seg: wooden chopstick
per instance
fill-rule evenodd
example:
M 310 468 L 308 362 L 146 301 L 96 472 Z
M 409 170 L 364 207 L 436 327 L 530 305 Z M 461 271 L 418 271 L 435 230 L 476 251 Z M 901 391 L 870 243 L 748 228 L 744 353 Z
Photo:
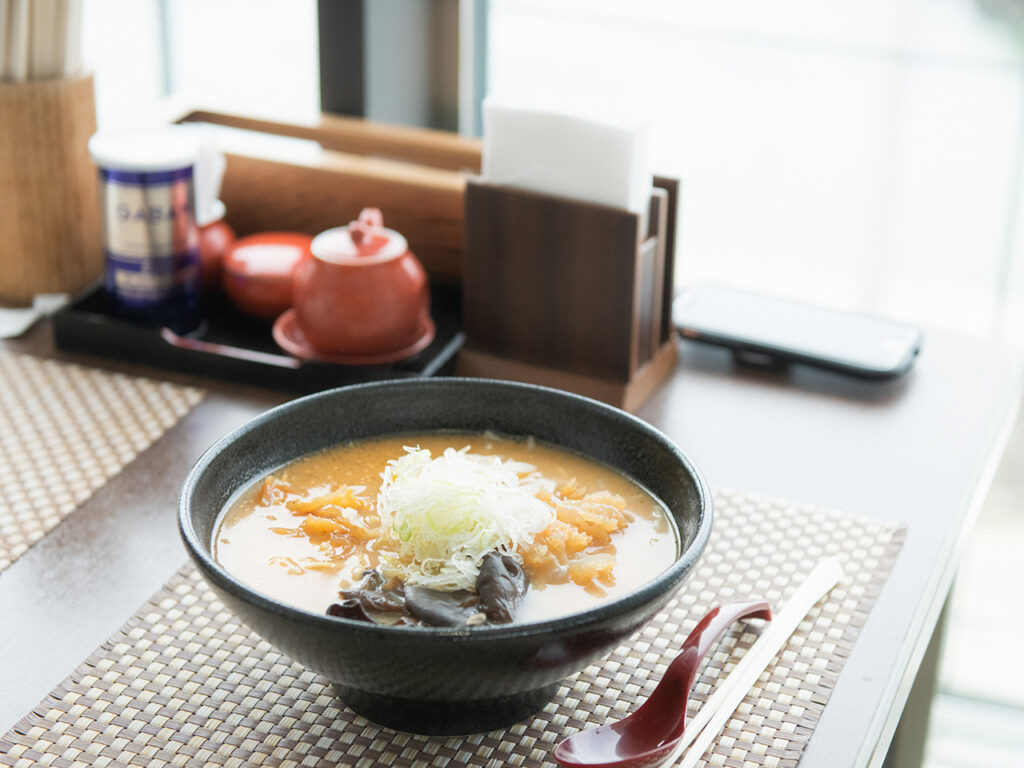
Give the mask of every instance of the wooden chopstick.
M 9 39 L 10 33 L 10 0 L 0 0 L 0 82 L 7 79 L 9 49 L 10 45 Z
M 55 76 L 60 73 L 60 51 L 64 46 L 61 7 L 57 0 L 31 0 L 29 50 L 29 65 L 28 76 L 32 79 L 41 79 Z
M 843 578 L 843 571 L 838 559 L 831 557 L 822 560 L 765 628 L 761 635 L 715 692 L 705 703 L 686 727 L 683 738 L 665 764 L 670 765 L 687 749 L 677 768 L 690 768 L 694 767 L 763 672 L 783 647 L 811 608 Z
M 65 7 L 64 14 L 64 32 L 62 66 L 62 74 L 66 77 L 77 75 L 82 67 L 82 24 L 83 0 L 62 0 Z
M 82 67 L 82 30 L 83 0 L 0 0 L 0 81 L 22 82 L 26 80 L 77 75 Z
M 8 75 L 11 80 L 18 82 L 26 80 L 28 75 L 29 29 L 29 0 L 12 0 L 12 4 L 10 17 L 8 54 L 9 56 Z

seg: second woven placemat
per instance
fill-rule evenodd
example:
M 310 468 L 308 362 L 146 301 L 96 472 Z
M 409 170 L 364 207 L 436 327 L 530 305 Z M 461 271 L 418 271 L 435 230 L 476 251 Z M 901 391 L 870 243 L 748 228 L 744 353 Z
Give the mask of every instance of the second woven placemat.
M 836 555 L 843 564 L 847 577 L 812 611 L 739 708 L 705 758 L 710 764 L 742 768 L 795 766 L 902 543 L 903 531 L 894 524 L 741 493 L 716 492 L 716 521 L 708 548 L 683 588 L 663 612 L 625 645 L 562 685 L 556 698 L 533 719 L 503 730 L 468 737 L 432 738 L 381 729 L 343 707 L 324 680 L 298 666 L 240 625 L 215 598 L 195 570 L 189 565 L 0 741 L 0 765 L 15 766 L 190 765 L 355 766 L 552 765 L 551 750 L 560 738 L 575 730 L 624 716 L 649 694 L 688 631 L 714 605 L 740 598 L 768 598 L 777 610 L 822 556 Z M 691 715 L 757 636 L 750 627 L 726 636 L 704 667 L 691 700 Z
M 8 566 L 201 401 L 204 392 L 198 389 L 0 350 L 0 572 Z

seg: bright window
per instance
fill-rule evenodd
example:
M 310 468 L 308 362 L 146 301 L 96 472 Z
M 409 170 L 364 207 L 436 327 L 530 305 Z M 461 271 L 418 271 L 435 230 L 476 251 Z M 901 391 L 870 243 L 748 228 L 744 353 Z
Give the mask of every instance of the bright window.
M 1022 240 L 1016 236 L 1024 54 L 1007 24 L 971 0 L 846 0 L 839 2 L 728 0 L 716 3 L 681 3 L 670 0 L 491 0 L 488 87 L 493 93 L 540 89 L 643 110 L 652 117 L 657 172 L 680 177 L 683 183 L 677 277 L 683 282 L 716 281 L 985 334 L 1002 331 L 1024 343 L 1024 281 L 1010 270 L 1020 271 Z
M 158 104 L 169 97 L 176 103 L 292 120 L 312 119 L 319 111 L 319 57 L 315 0 L 86 0 L 84 18 L 84 55 L 96 74 L 98 120 L 102 129 L 129 126 L 151 119 Z

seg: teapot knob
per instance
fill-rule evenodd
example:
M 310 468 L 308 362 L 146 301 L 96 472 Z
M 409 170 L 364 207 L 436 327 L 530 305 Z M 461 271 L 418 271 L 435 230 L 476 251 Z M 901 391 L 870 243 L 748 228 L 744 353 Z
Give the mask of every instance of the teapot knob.
M 360 213 L 358 220 L 350 223 L 349 228 L 350 236 L 353 242 L 358 246 L 364 241 L 371 230 L 382 228 L 383 224 L 381 209 L 368 207 L 363 209 Z
M 361 211 L 358 219 L 360 223 L 372 228 L 381 228 L 383 225 L 383 219 L 381 209 L 373 207 L 367 207 Z

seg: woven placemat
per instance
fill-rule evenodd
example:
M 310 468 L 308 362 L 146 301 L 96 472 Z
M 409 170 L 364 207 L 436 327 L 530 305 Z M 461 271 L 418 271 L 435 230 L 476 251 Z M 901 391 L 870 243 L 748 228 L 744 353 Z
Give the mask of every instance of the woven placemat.
M 714 605 L 734 599 L 765 597 L 778 608 L 823 555 L 836 555 L 843 563 L 847 578 L 814 609 L 744 701 L 705 758 L 710 765 L 794 767 L 903 541 L 903 531 L 893 524 L 735 492 L 716 492 L 716 524 L 706 552 L 677 597 L 629 643 L 562 685 L 556 698 L 531 721 L 473 737 L 443 738 L 411 735 L 377 727 L 340 705 L 325 680 L 291 662 L 234 620 L 190 565 L 185 567 L 145 606 L 0 741 L 0 766 L 195 765 L 350 766 L 551 765 L 553 744 L 576 729 L 622 717 L 646 697 L 690 629 Z M 698 679 L 691 705 L 695 710 L 759 632 L 754 623 L 725 637 Z
M 202 390 L 14 353 L 0 351 L 0 572 L 6 568 L 189 411 L 203 396 Z

